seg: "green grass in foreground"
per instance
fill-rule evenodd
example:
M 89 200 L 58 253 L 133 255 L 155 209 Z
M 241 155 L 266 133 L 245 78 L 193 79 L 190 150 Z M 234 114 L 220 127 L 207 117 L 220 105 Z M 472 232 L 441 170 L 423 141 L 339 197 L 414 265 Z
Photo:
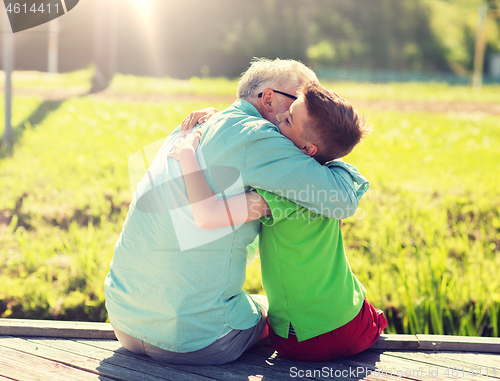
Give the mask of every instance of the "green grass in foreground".
M 348 256 L 354 272 L 367 288 L 369 301 L 386 311 L 392 332 L 444 333 L 498 336 L 499 299 L 500 199 L 496 176 L 499 172 L 500 117 L 494 116 L 381 112 L 363 110 L 374 126 L 374 133 L 347 158 L 371 181 L 371 189 L 362 202 L 356 216 L 346 220 L 343 230 Z M 143 146 L 163 137 L 192 110 L 209 106 L 209 102 L 133 103 L 87 97 L 67 100 L 34 125 L 25 129 L 12 157 L 0 158 L 0 317 L 14 317 L 105 320 L 103 282 L 131 197 L 127 171 L 127 157 Z M 39 99 L 19 97 L 13 102 L 21 123 L 38 105 Z M 248 270 L 246 289 L 252 292 L 262 292 L 258 262 Z M 381 85 L 365 85 L 368 93 L 385 92 Z M 435 85 L 431 84 L 423 93 L 430 94 Z M 385 94 L 394 93 L 389 84 Z M 131 77 L 127 81 L 140 83 L 138 79 Z M 214 104 L 221 109 L 228 104 Z M 362 87 L 352 86 L 353 93 Z M 445 90 L 438 97 L 445 98 Z

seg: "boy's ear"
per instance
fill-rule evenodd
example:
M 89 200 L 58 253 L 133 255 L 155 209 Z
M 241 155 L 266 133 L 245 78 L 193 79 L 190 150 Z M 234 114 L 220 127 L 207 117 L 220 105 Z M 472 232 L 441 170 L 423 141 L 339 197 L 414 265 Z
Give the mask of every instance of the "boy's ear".
M 273 110 L 272 105 L 274 101 L 274 92 L 270 89 L 266 89 L 262 92 L 262 96 L 260 99 L 263 108 L 268 112 L 272 112 Z
M 304 153 L 307 155 L 312 157 L 313 156 L 317 153 L 318 150 L 316 145 L 314 144 L 310 144 L 301 149 L 303 153 Z

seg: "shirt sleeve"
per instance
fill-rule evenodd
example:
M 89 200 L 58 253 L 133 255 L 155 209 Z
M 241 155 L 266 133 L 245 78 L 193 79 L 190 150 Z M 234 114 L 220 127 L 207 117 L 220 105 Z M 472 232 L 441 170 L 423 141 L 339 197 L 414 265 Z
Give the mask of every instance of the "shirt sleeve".
M 332 170 L 334 168 L 338 169 L 342 169 L 350 176 L 353 183 L 353 188 L 355 192 L 358 202 L 365 193 L 366 193 L 369 188 L 369 182 L 364 176 L 360 174 L 356 167 L 348 163 L 341 161 L 331 161 L 325 165 Z
M 276 127 L 268 122 L 254 129 L 248 137 L 244 152 L 244 159 L 245 167 L 243 171 L 245 185 L 269 191 L 301 205 L 316 213 L 330 218 L 341 219 L 347 218 L 355 213 L 359 200 L 368 188 L 368 182 L 357 170 L 354 166 L 340 162 L 331 162 L 326 165 L 321 165 L 314 159 L 301 152 L 293 143 L 278 132 Z
M 300 207 L 299 205 L 283 197 L 267 191 L 261 189 L 257 189 L 257 192 L 264 198 L 268 205 L 271 211 L 271 215 L 269 215 L 259 218 L 263 225 L 272 226 L 288 217 Z

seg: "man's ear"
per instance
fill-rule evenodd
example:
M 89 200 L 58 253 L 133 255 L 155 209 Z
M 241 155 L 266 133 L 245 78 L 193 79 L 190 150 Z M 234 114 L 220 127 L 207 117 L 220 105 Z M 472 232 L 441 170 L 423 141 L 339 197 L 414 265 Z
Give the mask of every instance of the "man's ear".
M 313 156 L 317 153 L 318 149 L 316 145 L 314 144 L 310 144 L 301 149 L 305 154 L 312 157 Z
M 274 90 L 273 92 L 271 89 L 266 89 L 262 92 L 262 96 L 260 99 L 263 108 L 266 112 L 270 113 L 274 110 L 273 109 L 272 105 L 275 100 Z

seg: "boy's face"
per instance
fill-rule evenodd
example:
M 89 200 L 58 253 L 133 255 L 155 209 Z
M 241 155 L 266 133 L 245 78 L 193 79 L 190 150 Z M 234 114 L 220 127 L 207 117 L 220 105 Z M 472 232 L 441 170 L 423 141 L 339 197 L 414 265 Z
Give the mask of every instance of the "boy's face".
M 277 114 L 276 118 L 278 122 L 278 126 L 280 133 L 292 141 L 299 149 L 304 150 L 304 148 L 311 143 L 302 138 L 303 130 L 306 123 L 309 117 L 308 115 L 304 97 L 300 96 L 297 100 L 293 102 L 289 109 L 285 113 Z

